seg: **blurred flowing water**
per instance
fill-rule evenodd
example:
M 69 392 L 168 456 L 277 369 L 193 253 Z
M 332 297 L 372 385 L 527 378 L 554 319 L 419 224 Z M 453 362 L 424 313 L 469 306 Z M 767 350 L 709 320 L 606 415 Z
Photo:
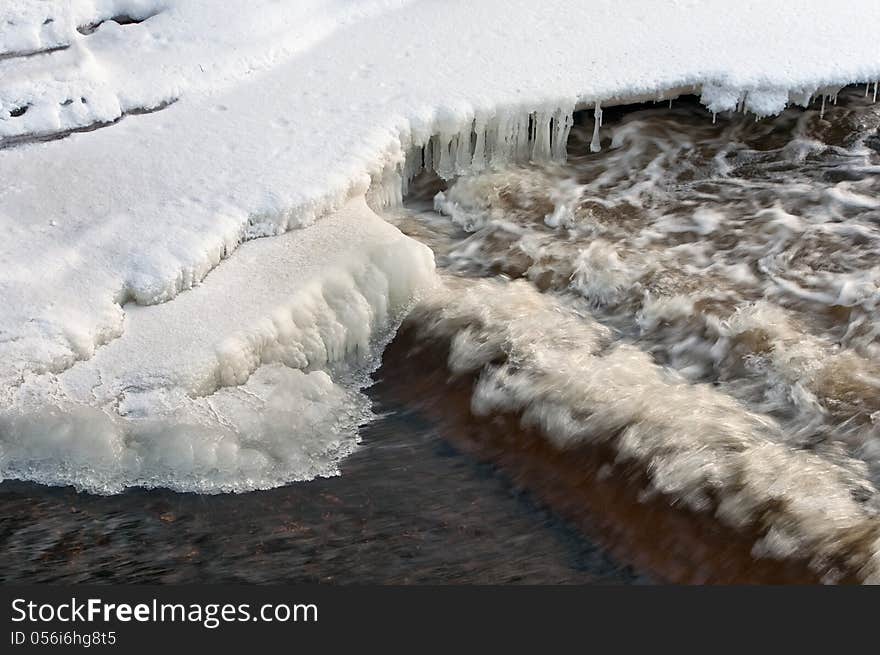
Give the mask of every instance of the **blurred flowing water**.
M 880 108 L 861 88 L 847 88 L 831 101 L 760 120 L 739 113 L 711 116 L 693 99 L 606 111 L 596 146 L 592 114 L 582 115 L 568 142 L 568 162 L 493 170 L 462 177 L 449 184 L 427 175 L 416 181 L 406 207 L 388 215 L 403 231 L 433 247 L 444 282 L 407 320 L 416 341 L 445 347 L 448 373 L 474 379 L 470 405 L 475 416 L 517 415 L 522 429 L 535 429 L 563 453 L 601 447 L 610 451 L 605 475 L 618 476 L 633 466 L 645 474 L 643 493 L 753 536 L 752 557 L 803 561 L 823 581 L 880 581 L 880 263 Z

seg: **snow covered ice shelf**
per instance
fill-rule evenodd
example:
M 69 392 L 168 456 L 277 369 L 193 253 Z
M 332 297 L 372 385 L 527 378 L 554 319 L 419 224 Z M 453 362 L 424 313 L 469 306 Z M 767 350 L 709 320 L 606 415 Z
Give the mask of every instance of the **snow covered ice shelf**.
M 354 199 L 338 211 L 302 233 L 289 233 L 269 241 L 244 243 L 233 258 L 193 290 L 168 303 L 150 306 L 126 305 L 121 335 L 95 352 L 93 356 L 58 373 L 25 376 L 0 419 L 5 474 L 103 491 L 117 491 L 129 485 L 166 486 L 184 490 L 213 491 L 261 488 L 335 472 L 338 459 L 355 447 L 357 426 L 370 417 L 369 402 L 359 391 L 391 331 L 417 295 L 433 281 L 433 257 L 427 248 L 404 237 L 367 208 L 362 199 Z
M 111 492 L 133 483 L 210 491 L 268 486 L 330 472 L 349 447 L 366 408 L 354 382 L 339 385 L 325 376 L 335 368 L 362 369 L 395 322 L 433 278 L 430 254 L 380 221 L 362 202 L 366 195 L 374 206 L 398 201 L 408 178 L 424 164 L 446 177 L 514 160 L 561 157 L 573 109 L 694 91 L 712 112 L 742 108 L 763 116 L 850 83 L 880 80 L 880 6 L 873 2 L 629 2 L 556 0 L 549 2 L 318 1 L 25 0 L 0 6 L 0 418 L 0 474 Z M 270 428 L 253 424 L 265 404 L 286 413 Z M 309 335 L 300 318 L 319 326 Z

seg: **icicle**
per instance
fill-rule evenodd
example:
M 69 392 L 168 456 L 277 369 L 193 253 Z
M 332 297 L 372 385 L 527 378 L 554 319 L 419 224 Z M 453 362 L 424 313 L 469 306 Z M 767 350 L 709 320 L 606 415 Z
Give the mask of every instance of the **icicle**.
M 713 111 L 712 114 L 712 123 L 713 125 L 717 123 L 716 122 L 717 113 Z
M 423 144 L 411 141 L 400 145 L 407 155 L 394 166 L 383 170 L 380 176 L 373 176 L 369 198 L 379 206 L 392 206 L 400 203 L 409 190 L 412 181 L 421 171 L 432 171 L 445 180 L 493 167 L 503 167 L 515 162 L 565 160 L 568 137 L 573 123 L 574 105 L 543 109 L 530 113 L 519 110 L 500 110 L 490 115 L 477 115 L 456 133 L 436 133 Z M 602 111 L 597 102 L 596 113 L 599 128 L 602 123 Z
M 573 124 L 573 106 L 571 109 L 559 107 L 555 112 L 553 118 L 553 128 L 551 132 L 551 156 L 554 160 L 561 161 L 565 160 L 567 148 L 567 143 L 570 131 Z
M 474 147 L 474 151 L 472 159 L 472 169 L 476 172 L 482 171 L 486 166 L 487 162 L 486 151 L 486 137 L 487 125 L 485 119 L 479 116 L 475 118 L 474 127 L 474 132 L 476 136 Z
M 515 154 L 516 142 L 516 131 L 517 125 L 515 119 L 512 115 L 504 114 L 499 122 L 498 133 L 497 137 L 499 146 L 496 150 L 496 156 L 492 164 L 497 167 L 505 165 L 512 160 Z
M 825 107 L 827 95 L 823 93 L 822 98 L 820 112 L 820 118 L 821 120 L 824 116 Z
M 874 85 L 873 102 L 877 102 L 878 90 L 878 85 L 880 85 L 880 81 L 877 82 L 876 81 Z
M 534 113 L 534 126 L 532 150 L 531 156 L 534 161 L 545 161 L 551 158 L 551 127 L 552 117 L 550 113 L 546 111 L 539 111 Z
M 472 127 L 472 123 L 465 127 L 463 131 L 458 135 L 457 146 L 455 153 L 455 171 L 457 175 L 461 175 L 473 169 L 473 157 L 472 144 L 473 146 Z
M 497 144 L 495 151 L 495 159 L 492 161 L 494 166 L 503 165 L 510 161 L 515 151 L 516 125 L 513 116 L 505 114 L 500 117 L 498 125 Z
M 602 110 L 599 101 L 596 100 L 594 110 L 594 127 L 593 136 L 590 145 L 591 152 L 598 152 L 601 150 L 600 139 L 600 130 L 602 122 Z
M 370 187 L 367 194 L 367 203 L 375 210 L 392 207 L 402 206 L 405 183 L 401 174 L 401 167 L 399 163 L 393 166 L 388 166 L 377 175 L 372 176 Z
M 438 172 L 440 167 L 442 147 L 441 143 L 442 143 L 440 135 L 435 135 L 431 137 L 429 145 L 431 149 L 431 153 L 432 171 Z
M 528 161 L 531 153 L 530 132 L 529 128 L 532 115 L 523 113 L 519 118 L 517 129 L 517 148 L 514 157 L 514 161 L 519 162 L 523 162 Z
M 505 112 L 499 112 L 491 119 L 487 133 L 487 145 L 490 149 L 488 160 L 492 167 L 499 167 L 504 165 L 510 161 L 513 148 L 512 118 Z
M 434 170 L 433 161 L 433 137 L 431 137 L 426 144 L 422 147 L 423 154 L 423 158 L 424 162 L 423 166 L 425 170 L 432 171 Z
M 497 151 L 498 157 L 495 164 L 505 165 L 514 159 L 516 151 L 517 127 L 517 123 L 515 117 L 511 115 L 505 115 L 499 125 L 498 139 L 501 146 Z
M 484 155 L 483 155 L 485 167 L 490 167 L 494 158 L 498 145 L 498 134 L 497 130 L 498 124 L 496 113 L 486 117 L 483 129 L 484 133 Z
M 868 97 L 869 93 L 870 86 L 870 82 L 868 82 L 867 84 L 866 82 L 865 97 Z
M 455 174 L 454 158 L 452 154 L 453 150 L 457 145 L 457 136 L 441 135 L 438 141 L 440 145 L 439 153 L 435 151 L 435 166 L 437 174 L 444 179 L 449 179 Z
M 415 177 L 420 173 L 423 168 L 423 148 L 416 146 L 411 146 L 408 151 L 403 165 L 402 182 L 402 198 L 408 194 L 410 184 Z

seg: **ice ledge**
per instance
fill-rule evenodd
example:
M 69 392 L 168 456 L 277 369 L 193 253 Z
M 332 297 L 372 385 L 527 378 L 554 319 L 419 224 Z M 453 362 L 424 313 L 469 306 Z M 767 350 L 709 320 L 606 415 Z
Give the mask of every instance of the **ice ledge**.
M 462 175 L 518 163 L 564 161 L 566 157 L 566 144 L 576 111 L 592 109 L 594 116 L 594 134 L 590 150 L 599 152 L 603 107 L 651 102 L 671 101 L 683 95 L 696 95 L 707 110 L 707 119 L 714 121 L 716 114 L 724 112 L 752 113 L 757 119 L 778 114 L 790 106 L 810 107 L 815 101 L 823 114 L 826 102 L 836 102 L 838 92 L 853 81 L 844 81 L 837 85 L 787 87 L 779 86 L 741 87 L 714 81 L 675 86 L 651 92 L 587 99 L 581 96 L 537 105 L 500 106 L 487 110 L 440 112 L 427 124 L 408 124 L 370 172 L 371 184 L 367 196 L 371 206 L 380 208 L 400 205 L 414 177 L 424 171 L 431 171 L 446 181 Z M 865 94 L 877 101 L 879 81 L 865 83 Z
M 168 304 L 128 308 L 124 332 L 89 358 L 58 374 L 29 375 L 0 408 L 0 477 L 69 485 L 95 492 L 117 492 L 129 486 L 160 486 L 199 492 L 242 491 L 335 473 L 337 462 L 357 444 L 357 426 L 371 418 L 369 400 L 360 392 L 385 345 L 413 303 L 435 283 L 433 257 L 425 246 L 408 238 L 373 214 L 359 197 L 302 234 L 288 234 L 262 243 L 249 244 L 202 286 Z M 345 243 L 334 242 L 339 231 L 352 237 Z

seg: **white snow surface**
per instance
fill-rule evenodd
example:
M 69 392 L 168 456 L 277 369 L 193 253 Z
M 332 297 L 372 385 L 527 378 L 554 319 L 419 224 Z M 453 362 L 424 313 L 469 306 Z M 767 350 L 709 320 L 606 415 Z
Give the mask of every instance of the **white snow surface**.
M 397 202 L 410 176 L 424 163 L 445 177 L 518 159 L 561 157 L 573 109 L 695 92 L 711 112 L 741 108 L 764 116 L 854 82 L 875 83 L 880 77 L 880 4 L 872 1 L 633 0 L 463 1 L 406 0 L 4 0 L 0 10 L 0 475 L 112 492 L 134 484 L 206 491 L 247 490 L 330 473 L 354 442 L 357 424 L 368 417 L 368 405 L 358 389 L 389 331 L 434 278 L 431 253 L 381 221 L 362 201 L 367 194 L 373 206 Z

